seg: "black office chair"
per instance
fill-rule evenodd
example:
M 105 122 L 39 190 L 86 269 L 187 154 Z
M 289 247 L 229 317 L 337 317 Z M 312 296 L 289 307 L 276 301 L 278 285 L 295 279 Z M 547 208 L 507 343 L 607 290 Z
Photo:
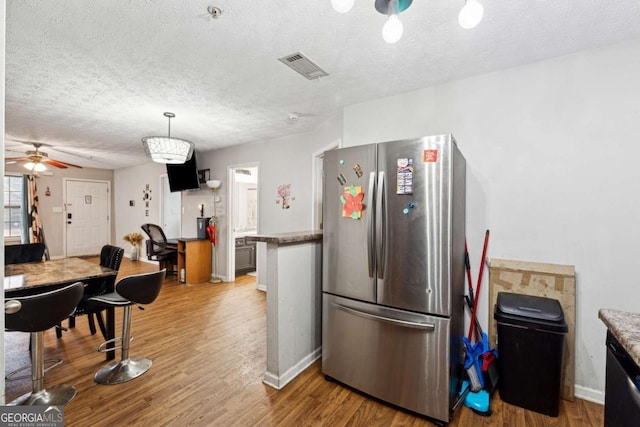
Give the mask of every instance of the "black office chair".
M 146 223 L 141 226 L 142 230 L 148 235 L 149 239 L 145 242 L 148 260 L 159 261 L 159 270 L 166 269 L 172 273 L 175 273 L 177 269 L 177 248 L 169 246 L 167 239 L 161 227 L 155 224 Z
M 88 303 L 89 299 L 95 296 L 105 294 L 108 288 L 112 288 L 113 284 L 116 280 L 116 276 L 111 276 L 94 280 L 84 283 L 84 294 L 74 313 L 69 318 L 69 328 L 75 328 L 75 317 L 86 314 L 91 334 L 95 336 L 96 332 L 95 320 L 96 320 L 105 339 L 107 339 L 107 331 L 102 313 L 106 308 Z M 124 252 L 122 248 L 110 245 L 103 245 L 100 256 L 100 265 L 114 270 L 118 271 L 120 267 Z M 56 330 L 57 337 L 61 339 L 63 328 L 59 324 Z
M 45 367 L 44 362 L 44 331 L 56 325 L 71 314 L 82 297 L 83 291 L 83 284 L 79 282 L 56 290 L 32 295 L 10 297 L 5 303 L 5 327 L 9 330 L 31 333 L 31 341 L 33 345 L 31 353 L 31 362 L 32 392 L 26 394 L 9 403 L 8 406 L 28 405 L 33 406 L 51 406 L 64 405 L 74 398 L 76 393 L 75 387 L 68 385 L 60 385 L 45 389 L 44 384 Z
M 152 366 L 152 360 L 144 357 L 129 358 L 131 316 L 132 306 L 136 304 L 150 304 L 156 299 L 161 289 L 167 271 L 163 269 L 157 272 L 147 273 L 129 276 L 122 279 L 115 284 L 115 292 L 94 297 L 89 299 L 89 303 L 109 307 L 124 307 L 122 336 L 102 343 L 98 348 L 99 353 L 118 349 L 122 350 L 121 361 L 113 362 L 98 371 L 93 378 L 97 384 L 117 384 L 129 381 L 145 373 Z M 108 349 L 105 347 L 112 342 L 120 342 L 120 346 Z
M 44 243 L 30 243 L 26 244 L 8 245 L 4 247 L 5 255 L 5 265 L 23 263 L 42 262 L 45 251 L 45 247 Z

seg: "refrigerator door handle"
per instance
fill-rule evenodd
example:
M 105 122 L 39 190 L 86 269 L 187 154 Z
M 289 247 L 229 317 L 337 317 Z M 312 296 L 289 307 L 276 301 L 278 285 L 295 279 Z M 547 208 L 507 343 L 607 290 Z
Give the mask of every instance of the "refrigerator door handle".
M 386 317 L 371 313 L 365 312 L 348 307 L 334 302 L 330 302 L 330 304 L 338 309 L 351 314 L 368 319 L 376 320 L 396 325 L 405 327 L 418 329 L 426 331 L 431 332 L 435 331 L 435 325 L 430 323 L 425 323 L 408 321 Z
M 385 244 L 386 245 L 385 237 L 386 233 L 385 190 L 385 173 L 381 171 L 378 176 L 376 211 L 377 215 L 376 221 L 377 225 L 376 246 L 377 244 L 377 274 L 379 279 L 384 279 Z
M 369 277 L 374 278 L 374 264 L 375 260 L 374 247 L 374 231 L 375 223 L 373 215 L 373 209 L 372 208 L 367 216 L 367 251 L 368 267 Z M 371 172 L 370 174 L 368 196 L 367 203 L 367 207 L 371 208 L 373 206 L 373 202 L 375 191 L 375 172 Z

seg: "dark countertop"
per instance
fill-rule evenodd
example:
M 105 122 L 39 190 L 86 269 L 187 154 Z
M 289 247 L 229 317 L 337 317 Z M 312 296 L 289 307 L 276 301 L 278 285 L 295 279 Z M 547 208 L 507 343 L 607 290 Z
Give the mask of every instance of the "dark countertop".
M 7 294 L 11 292 L 30 287 L 33 288 L 44 286 L 51 286 L 61 284 L 68 284 L 78 281 L 82 281 L 109 276 L 115 276 L 119 272 L 79 258 L 65 258 L 63 259 L 51 260 L 39 263 L 26 263 L 5 265 L 4 280 L 4 289 Z
M 322 230 L 312 230 L 308 231 L 292 232 L 282 233 L 247 235 L 244 240 L 248 243 L 255 242 L 262 242 L 280 244 L 290 244 L 310 242 L 322 239 Z
M 599 317 L 617 340 L 631 357 L 638 366 L 640 366 L 640 313 L 634 313 L 611 309 L 599 309 Z

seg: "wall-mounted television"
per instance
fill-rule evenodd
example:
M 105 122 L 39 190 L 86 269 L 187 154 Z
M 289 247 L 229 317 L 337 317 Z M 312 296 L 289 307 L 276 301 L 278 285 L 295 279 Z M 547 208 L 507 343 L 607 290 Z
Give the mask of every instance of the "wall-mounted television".
M 190 190 L 196 190 L 200 189 L 200 185 L 196 160 L 196 153 L 194 152 L 190 160 L 187 161 L 183 164 L 166 164 L 166 168 L 167 172 L 170 190 L 172 192 L 176 192 Z

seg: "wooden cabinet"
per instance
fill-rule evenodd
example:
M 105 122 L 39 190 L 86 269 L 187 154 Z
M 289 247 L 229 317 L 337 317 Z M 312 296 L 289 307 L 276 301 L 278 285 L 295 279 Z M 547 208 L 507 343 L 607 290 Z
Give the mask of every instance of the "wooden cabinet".
M 256 243 L 246 243 L 245 238 L 243 237 L 237 237 L 235 240 L 235 273 L 236 275 L 248 273 L 256 270 Z
M 178 250 L 177 254 L 178 262 L 178 280 L 183 283 L 195 283 L 207 281 L 211 278 L 211 242 L 207 239 L 179 239 L 177 246 Z

